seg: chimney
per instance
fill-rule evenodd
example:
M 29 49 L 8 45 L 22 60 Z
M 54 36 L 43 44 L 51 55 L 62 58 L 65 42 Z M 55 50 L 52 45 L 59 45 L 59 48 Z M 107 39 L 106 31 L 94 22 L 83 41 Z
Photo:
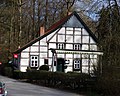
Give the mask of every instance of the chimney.
M 45 31 L 45 30 L 44 26 L 41 26 L 40 29 L 40 36 L 44 35 Z

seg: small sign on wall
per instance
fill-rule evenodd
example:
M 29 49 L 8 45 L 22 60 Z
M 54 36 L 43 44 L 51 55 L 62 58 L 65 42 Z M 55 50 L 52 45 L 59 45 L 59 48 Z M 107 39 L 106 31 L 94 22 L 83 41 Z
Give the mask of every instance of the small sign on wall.
M 70 60 L 65 60 L 65 64 L 69 64 L 70 62 Z

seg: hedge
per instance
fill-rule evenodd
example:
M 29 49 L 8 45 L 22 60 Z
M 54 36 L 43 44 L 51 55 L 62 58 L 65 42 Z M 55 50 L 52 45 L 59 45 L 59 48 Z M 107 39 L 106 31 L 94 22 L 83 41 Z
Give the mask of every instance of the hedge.
M 65 87 L 69 87 L 73 89 L 84 87 L 86 87 L 90 86 L 91 83 L 89 82 L 92 82 L 92 77 L 91 79 L 90 75 L 81 73 L 72 73 L 72 74 L 70 73 L 56 72 L 40 71 L 35 70 L 37 71 L 30 70 L 32 71 L 28 71 L 27 74 L 27 79 L 31 82 L 41 83 L 48 86 L 55 86 L 53 87 L 57 86 L 60 87 L 64 86 Z

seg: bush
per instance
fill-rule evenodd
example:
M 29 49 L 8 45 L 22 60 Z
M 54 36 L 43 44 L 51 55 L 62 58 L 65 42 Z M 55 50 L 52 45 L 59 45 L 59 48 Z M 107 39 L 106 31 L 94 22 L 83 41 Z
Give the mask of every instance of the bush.
M 119 79 L 117 79 L 110 75 L 105 76 L 107 75 L 99 77 L 96 85 L 95 90 L 96 92 L 104 94 L 106 96 L 119 96 L 120 94 L 120 90 L 119 92 L 120 87 L 120 83 Z
M 47 65 L 42 65 L 41 67 L 40 65 L 40 70 L 50 71 L 49 70 L 49 66 Z
M 5 67 L 4 70 L 5 74 L 4 72 L 5 76 L 12 77 L 13 77 L 13 69 L 10 67 Z
M 5 68 L 4 64 L 1 64 L 0 67 L 0 74 L 3 75 L 4 75 L 4 68 Z
M 19 70 L 14 70 L 13 77 L 15 79 L 26 79 L 27 77 L 27 73 L 26 72 L 22 72 Z
M 47 86 L 45 85 L 59 88 L 67 88 L 74 89 L 78 89 L 82 87 L 82 88 L 84 87 L 88 88 L 86 87 L 88 86 L 92 83 L 90 82 L 93 82 L 91 77 L 89 76 L 91 75 L 80 73 L 71 73 L 55 72 L 44 71 L 38 70 L 31 70 L 27 72 L 27 77 L 28 81 L 34 83 L 41 84 Z

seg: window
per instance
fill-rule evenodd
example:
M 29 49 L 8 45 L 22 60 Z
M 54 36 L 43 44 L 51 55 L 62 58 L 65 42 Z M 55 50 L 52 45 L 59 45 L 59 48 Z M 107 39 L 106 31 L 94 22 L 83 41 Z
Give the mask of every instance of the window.
M 48 59 L 46 59 L 48 58 L 44 59 L 44 64 L 48 64 Z
M 58 44 L 58 49 L 64 49 L 64 45 L 65 44 L 62 43 Z
M 38 56 L 36 55 L 34 55 L 30 57 L 30 67 L 38 67 Z
M 80 69 L 81 60 L 74 60 L 74 70 L 79 71 L 77 70 L 81 70 Z
M 81 50 L 82 45 L 80 44 L 74 44 L 73 47 L 74 50 Z

